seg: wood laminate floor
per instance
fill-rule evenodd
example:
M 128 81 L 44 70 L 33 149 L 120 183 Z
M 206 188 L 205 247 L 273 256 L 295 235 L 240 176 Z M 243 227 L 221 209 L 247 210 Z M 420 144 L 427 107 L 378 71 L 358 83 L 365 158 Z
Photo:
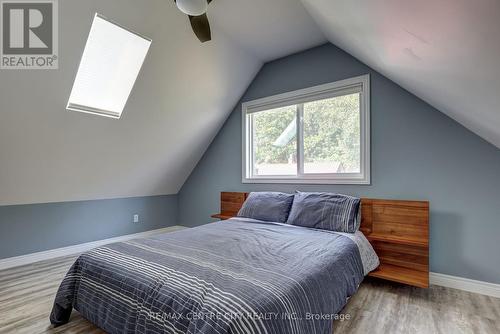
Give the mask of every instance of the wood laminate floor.
M 500 333 L 500 299 L 432 285 L 430 289 L 419 289 L 397 284 L 393 284 L 374 279 L 366 279 L 357 294 L 351 298 L 343 313 L 348 319 L 335 322 L 335 333 L 421 333 L 425 334 L 440 333 L 446 334 L 475 333 L 495 334 Z M 29 334 L 50 333 L 104 333 L 91 324 L 74 311 L 68 324 L 55 329 L 50 326 L 48 318 L 58 285 L 77 256 L 70 256 L 16 268 L 0 271 L 0 333 L 25 333 Z

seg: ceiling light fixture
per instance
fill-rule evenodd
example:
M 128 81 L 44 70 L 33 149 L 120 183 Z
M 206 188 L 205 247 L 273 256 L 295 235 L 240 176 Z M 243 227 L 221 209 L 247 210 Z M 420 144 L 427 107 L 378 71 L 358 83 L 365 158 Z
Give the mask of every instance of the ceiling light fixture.
M 184 13 L 188 15 L 195 16 L 199 16 L 204 14 L 207 10 L 208 4 L 207 0 L 176 0 L 177 7 Z
M 206 42 L 211 40 L 211 31 L 209 21 L 207 15 L 207 8 L 212 0 L 174 0 L 179 10 L 183 13 L 188 15 L 190 23 L 194 33 L 202 43 Z

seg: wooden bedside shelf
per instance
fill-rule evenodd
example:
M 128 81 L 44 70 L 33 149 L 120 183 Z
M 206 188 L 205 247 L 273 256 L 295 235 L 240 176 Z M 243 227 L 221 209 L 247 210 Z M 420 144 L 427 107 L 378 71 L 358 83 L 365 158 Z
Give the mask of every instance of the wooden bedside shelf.
M 377 241 L 393 243 L 405 245 L 417 246 L 424 247 L 428 247 L 429 243 L 428 239 L 414 237 L 390 235 L 391 234 L 381 234 L 371 233 L 366 236 L 369 241 Z
M 225 220 L 235 217 L 246 199 L 248 195 L 247 193 L 239 192 L 221 192 L 220 197 L 220 213 L 212 214 L 211 217 L 216 219 Z
M 226 220 L 234 217 L 234 215 L 226 214 L 222 214 L 223 213 L 219 214 L 214 214 L 210 216 L 213 218 L 222 220 Z
M 372 245 L 380 260 L 380 267 L 368 275 L 371 276 L 414 286 L 425 288 L 429 287 L 429 201 L 410 201 L 367 199 L 362 199 L 362 217 L 361 230 Z
M 387 264 L 381 264 L 379 268 L 369 274 L 369 276 L 388 280 L 410 285 L 424 288 L 428 288 L 429 284 L 429 273 L 408 268 Z

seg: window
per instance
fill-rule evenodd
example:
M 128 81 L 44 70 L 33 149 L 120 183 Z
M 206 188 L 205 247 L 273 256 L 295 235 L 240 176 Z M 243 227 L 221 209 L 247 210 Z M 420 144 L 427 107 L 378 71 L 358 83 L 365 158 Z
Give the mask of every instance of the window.
M 369 75 L 363 76 L 247 102 L 242 104 L 243 156 L 243 183 L 313 183 L 336 184 L 370 184 L 370 144 Z
M 151 43 L 151 40 L 138 35 L 120 26 L 109 21 L 97 13 L 94 18 L 68 103 L 67 109 L 82 112 L 115 118 L 120 118 L 131 91 L 141 68 Z

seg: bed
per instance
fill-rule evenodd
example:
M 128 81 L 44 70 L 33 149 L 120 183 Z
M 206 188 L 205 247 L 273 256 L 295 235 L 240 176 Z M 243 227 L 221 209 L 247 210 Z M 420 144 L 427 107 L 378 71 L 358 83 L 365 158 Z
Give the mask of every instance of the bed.
M 50 319 L 55 326 L 67 323 L 73 308 L 88 320 L 109 333 L 246 333 L 293 334 L 332 333 L 333 320 L 356 290 L 366 274 L 378 266 L 379 260 L 370 244 L 361 232 L 342 233 L 243 218 L 232 218 L 224 221 L 151 237 L 106 245 L 82 254 L 67 273 L 57 293 Z

